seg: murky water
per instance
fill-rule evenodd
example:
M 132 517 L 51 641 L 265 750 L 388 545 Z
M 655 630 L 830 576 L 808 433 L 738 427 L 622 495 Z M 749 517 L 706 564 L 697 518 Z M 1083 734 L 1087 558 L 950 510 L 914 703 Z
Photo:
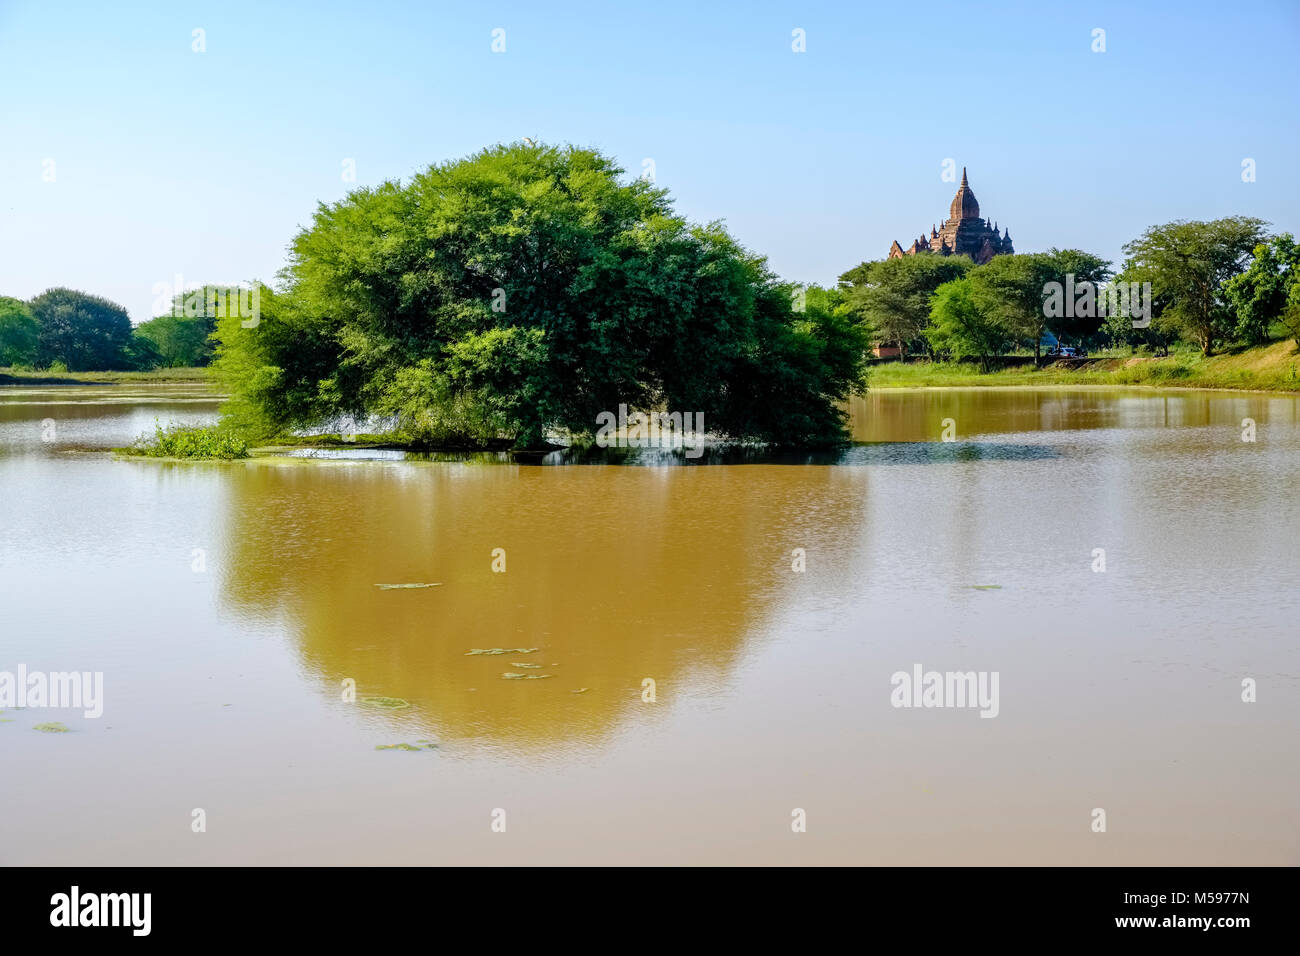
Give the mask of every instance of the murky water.
M 977 863 L 1300 863 L 1300 777 L 1295 758 L 1300 718 L 1300 399 L 1265 395 L 1068 389 L 877 391 L 852 409 L 857 447 L 837 456 L 681 467 L 557 466 L 348 457 L 192 464 L 116 460 L 103 452 L 164 421 L 210 420 L 217 406 L 192 387 L 0 389 L 0 671 L 103 671 L 104 714 L 8 708 L 0 724 L 0 863 Z M 969 707 L 893 707 L 891 676 L 914 669 L 999 674 L 996 718 Z M 369 705 L 367 696 L 408 701 L 399 711 Z M 47 720 L 63 721 L 70 733 L 33 731 Z M 806 812 L 807 832 L 791 832 L 795 808 Z M 1242 441 L 1244 417 L 1256 422 L 1255 442 Z M 1242 702 L 1245 678 L 1255 681 L 1256 702 Z M 1106 811 L 1106 832 L 1092 832 L 1097 807 Z

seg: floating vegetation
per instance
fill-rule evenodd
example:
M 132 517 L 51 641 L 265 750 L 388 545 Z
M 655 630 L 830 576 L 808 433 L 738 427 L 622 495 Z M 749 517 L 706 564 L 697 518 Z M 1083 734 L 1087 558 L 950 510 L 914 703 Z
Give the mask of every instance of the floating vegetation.
M 69 728 L 60 722 L 49 722 L 36 725 L 32 728 L 37 731 L 56 733 L 64 733 L 69 732 Z
M 518 668 L 532 669 L 541 668 L 542 665 L 533 663 L 519 662 L 511 662 L 510 666 Z
M 534 674 L 523 674 L 511 672 L 505 672 L 501 675 L 505 679 L 522 680 L 549 679 L 555 675 L 544 674 L 540 675 Z
M 377 745 L 375 749 L 380 750 L 421 751 L 422 748 L 413 744 L 403 743 L 385 745 Z
M 983 591 L 988 590 L 997 590 L 1002 589 L 1002 585 L 974 585 L 969 588 Z
M 501 655 L 515 653 L 523 654 L 534 653 L 541 649 L 535 647 L 533 648 L 514 648 L 510 649 L 496 648 L 482 649 L 474 648 L 467 652 L 464 656 L 482 655 Z
M 410 702 L 400 698 L 379 696 L 368 697 L 362 698 L 361 702 L 372 707 L 389 710 L 396 710 L 410 708 Z
M 585 693 L 590 688 L 582 687 L 584 688 L 575 689 L 571 690 L 571 693 L 578 694 Z
M 421 589 L 442 586 L 440 581 L 435 583 L 398 583 L 394 584 L 388 583 L 379 583 L 374 586 L 382 590 L 407 589 Z

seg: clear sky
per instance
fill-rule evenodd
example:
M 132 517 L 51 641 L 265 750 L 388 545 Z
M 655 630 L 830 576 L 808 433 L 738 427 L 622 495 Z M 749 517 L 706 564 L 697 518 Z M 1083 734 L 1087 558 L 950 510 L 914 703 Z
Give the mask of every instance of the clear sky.
M 1300 233 L 1300 2 L 889 2 L 573 2 L 121 3 L 0 2 L 0 293 L 26 298 L 59 284 L 103 295 L 127 306 L 135 322 L 151 316 L 155 285 L 181 273 L 188 283 L 274 278 L 293 232 L 308 223 L 316 204 L 345 196 L 344 160 L 355 160 L 356 186 L 405 177 L 427 165 L 521 137 L 599 147 L 637 176 L 648 157 L 682 213 L 697 221 L 718 219 L 788 279 L 828 283 L 861 260 L 883 257 L 895 237 L 904 245 L 944 217 L 956 185 L 942 180 L 944 159 L 966 167 L 983 213 L 1009 228 L 1018 252 L 1073 246 L 1119 260 L 1121 245 L 1155 222 L 1248 213 Z M 1241 181 L 1245 158 L 1255 160 L 1256 182 Z M 795 28 L 806 34 L 806 53 L 791 50 Z M 505 30 L 505 53 L 491 50 L 496 27 Z M 1105 29 L 1105 53 L 1093 52 L 1095 28 Z M 194 53 L 194 29 L 202 29 L 206 52 Z

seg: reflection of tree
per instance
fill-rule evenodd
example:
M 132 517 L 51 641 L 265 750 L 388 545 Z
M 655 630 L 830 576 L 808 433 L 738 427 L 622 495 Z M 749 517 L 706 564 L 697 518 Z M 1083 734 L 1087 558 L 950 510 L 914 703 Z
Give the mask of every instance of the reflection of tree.
M 662 707 L 686 681 L 722 681 L 737 663 L 747 638 L 787 600 L 846 593 L 866 503 L 867 469 L 775 466 L 711 467 L 518 467 L 509 465 L 251 463 L 231 471 L 223 598 L 234 611 L 259 619 L 282 618 L 294 632 L 305 665 L 333 693 L 347 676 L 356 679 L 359 694 L 408 698 L 415 716 L 441 736 L 536 745 L 610 732 L 626 709 L 640 706 L 641 679 L 655 678 Z M 548 679 L 521 681 L 500 678 L 515 661 L 543 665 L 525 673 L 553 675 Z M 473 648 L 539 647 L 541 652 L 524 656 L 465 656 Z M 382 591 L 375 583 L 442 582 L 436 589 Z M 797 546 L 809 551 L 809 572 L 793 574 L 789 552 Z M 506 549 L 507 573 L 491 573 L 492 549 Z

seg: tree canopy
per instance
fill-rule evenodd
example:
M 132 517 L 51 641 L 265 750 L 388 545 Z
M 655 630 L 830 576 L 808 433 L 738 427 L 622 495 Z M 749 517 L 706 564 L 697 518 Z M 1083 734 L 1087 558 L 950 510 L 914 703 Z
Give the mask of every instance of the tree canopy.
M 520 446 L 537 446 L 553 431 L 566 431 L 580 440 L 593 434 L 597 414 L 620 406 L 705 412 L 708 431 L 721 436 L 797 445 L 833 442 L 844 438 L 842 401 L 863 379 L 865 334 L 851 312 L 829 294 L 804 295 L 804 312 L 797 311 L 795 289 L 777 280 L 763 259 L 741 248 L 719 224 L 692 225 L 674 213 L 666 192 L 642 180 L 622 181 L 620 168 L 595 150 L 514 143 L 431 167 L 408 181 L 357 190 L 339 202 L 319 206 L 312 223 L 295 237 L 280 289 L 263 291 L 260 323 L 249 329 L 234 318 L 217 319 L 218 369 L 235 393 L 234 414 L 268 429 L 316 425 L 341 415 L 388 414 L 406 430 L 436 440 L 510 437 Z
M 38 347 L 39 327 L 28 306 L 18 299 L 0 296 L 0 366 L 27 365 L 36 361 Z
M 1237 336 L 1250 344 L 1259 344 L 1267 340 L 1270 323 L 1287 309 L 1292 288 L 1300 278 L 1300 248 L 1290 233 L 1283 233 L 1257 245 L 1252 252 L 1252 261 L 1246 270 L 1228 280 L 1224 287 L 1225 295 L 1235 312 Z
M 132 327 L 126 309 L 102 297 L 66 288 L 53 288 L 32 299 L 28 306 L 39 325 L 38 344 L 38 361 L 44 366 L 61 361 L 70 371 L 111 370 L 131 367 L 128 350 L 132 337 Z
M 931 300 L 936 290 L 943 284 L 963 276 L 975 265 L 967 256 L 946 256 L 924 252 L 913 255 L 863 263 L 842 275 L 839 282 L 847 289 L 847 302 L 867 323 L 876 340 L 885 344 L 898 345 L 905 355 L 911 347 L 925 347 L 924 332 L 930 320 Z
M 986 372 L 990 369 L 990 359 L 1007 349 L 1013 340 L 1013 333 L 995 312 L 981 306 L 971 278 L 965 277 L 940 286 L 932 300 L 932 325 L 925 332 L 936 349 L 949 353 L 954 359 L 976 358 Z
M 1152 283 L 1153 293 L 1167 301 L 1164 317 L 1200 346 L 1203 353 L 1210 354 L 1218 342 L 1232 334 L 1236 318 L 1225 289 L 1227 282 L 1245 269 L 1248 258 L 1264 237 L 1264 222 L 1253 217 L 1235 216 L 1212 221 L 1178 221 L 1150 228 L 1143 235 L 1123 247 L 1127 256 L 1126 271 Z

